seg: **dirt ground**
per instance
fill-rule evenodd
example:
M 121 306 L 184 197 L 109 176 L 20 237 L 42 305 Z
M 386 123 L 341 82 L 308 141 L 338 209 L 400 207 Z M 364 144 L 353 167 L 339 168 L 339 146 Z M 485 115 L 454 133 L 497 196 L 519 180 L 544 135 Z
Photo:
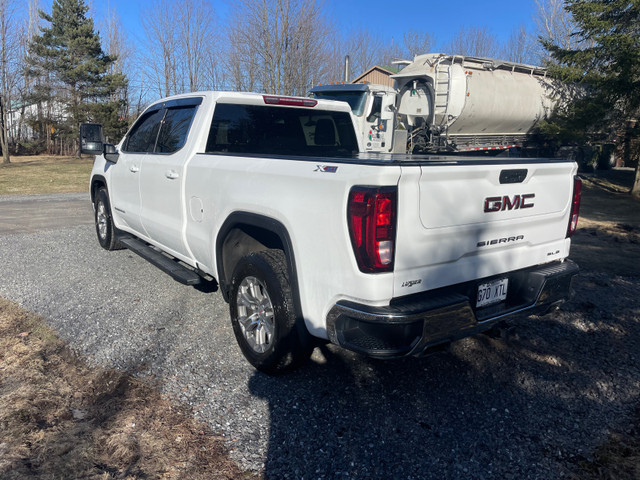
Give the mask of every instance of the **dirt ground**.
M 583 181 L 583 191 L 578 229 L 572 241 L 571 256 L 583 269 L 596 270 L 619 276 L 640 276 L 640 202 L 633 199 L 627 194 L 634 180 L 634 171 L 630 169 L 616 169 L 608 171 L 599 171 L 594 174 L 581 174 Z
M 89 368 L 62 343 L 41 319 L 29 314 L 10 302 L 0 299 L 0 476 L 3 480 L 80 478 L 93 480 L 114 478 L 129 479 L 189 479 L 193 478 L 224 479 L 253 478 L 240 470 L 228 457 L 221 440 L 207 428 L 196 423 L 187 412 L 164 399 L 152 385 L 115 371 Z
M 601 308 L 609 303 L 612 311 L 617 298 L 608 298 L 604 286 L 617 281 L 640 282 L 640 202 L 631 198 L 628 193 L 634 181 L 634 170 L 626 168 L 607 171 L 598 171 L 593 174 L 581 174 L 583 181 L 583 192 L 578 230 L 572 241 L 571 258 L 579 264 L 583 273 L 582 281 L 587 288 L 592 287 L 590 276 L 596 279 L 596 284 L 600 283 L 601 297 L 597 300 Z M 608 441 L 598 448 L 592 461 L 583 463 L 579 472 L 572 478 L 589 480 L 604 479 L 640 479 L 640 404 L 634 419 L 621 432 L 613 431 Z M 592 305 L 588 299 L 577 298 L 578 310 L 582 307 L 588 308 Z
M 89 368 L 68 350 L 42 320 L 25 312 L 12 303 L 0 299 L 0 478 L 10 480 L 17 479 L 84 478 L 88 479 L 197 478 L 224 479 L 255 478 L 239 470 L 229 459 L 221 441 L 210 430 L 194 421 L 189 413 L 165 400 L 152 385 L 115 371 Z M 625 277 L 628 281 L 640 282 L 640 203 L 626 194 L 633 181 L 633 170 L 618 169 L 613 171 L 584 175 L 583 196 L 579 229 L 573 240 L 571 257 L 579 264 L 587 277 L 590 273 L 611 278 Z M 621 433 L 615 433 L 598 450 L 592 460 L 581 465 L 574 478 L 587 479 L 640 479 L 640 409 L 632 427 Z

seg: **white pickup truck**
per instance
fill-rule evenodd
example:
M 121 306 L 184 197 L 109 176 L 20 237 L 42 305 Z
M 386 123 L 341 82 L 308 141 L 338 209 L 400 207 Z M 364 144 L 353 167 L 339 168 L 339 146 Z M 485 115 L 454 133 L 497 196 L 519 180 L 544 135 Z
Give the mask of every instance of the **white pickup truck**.
M 82 125 L 82 151 L 97 153 L 90 183 L 98 240 L 105 249 L 128 247 L 183 283 L 195 284 L 204 280 L 216 281 L 225 300 L 229 302 L 233 329 L 244 356 L 258 369 L 270 373 L 286 370 L 308 358 L 318 338 L 379 359 L 424 354 L 432 348 L 484 330 L 510 315 L 547 312 L 569 298 L 571 280 L 579 268 L 567 258 L 578 217 L 581 184 L 574 163 L 564 160 L 360 154 L 349 105 L 343 102 L 231 92 L 202 92 L 168 98 L 153 104 L 141 116 L 118 145 L 103 144 L 93 125 Z

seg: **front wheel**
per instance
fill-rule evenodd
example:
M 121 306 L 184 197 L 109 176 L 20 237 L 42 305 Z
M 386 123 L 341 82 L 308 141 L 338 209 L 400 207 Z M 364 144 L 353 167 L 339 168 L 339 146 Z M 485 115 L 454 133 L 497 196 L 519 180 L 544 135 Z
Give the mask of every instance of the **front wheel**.
M 114 225 L 111 213 L 108 194 L 106 188 L 102 187 L 95 193 L 94 208 L 94 218 L 97 236 L 100 244 L 105 250 L 113 250 L 122 249 L 123 247 L 117 239 L 117 230 Z
M 256 369 L 269 374 L 274 374 L 289 370 L 308 359 L 312 350 L 311 338 L 302 320 L 296 318 L 292 294 L 287 271 L 287 260 L 282 250 L 267 250 L 245 256 L 237 264 L 231 281 L 230 307 L 232 324 L 236 338 L 243 354 Z

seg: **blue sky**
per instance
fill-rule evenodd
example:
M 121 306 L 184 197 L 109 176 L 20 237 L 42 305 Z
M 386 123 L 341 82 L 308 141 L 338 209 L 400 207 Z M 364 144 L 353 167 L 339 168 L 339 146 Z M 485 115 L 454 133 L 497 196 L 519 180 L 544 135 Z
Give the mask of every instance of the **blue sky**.
M 502 42 L 506 40 L 514 29 L 524 24 L 529 31 L 533 31 L 534 1 L 511 1 L 505 0 L 483 1 L 447 0 L 434 1 L 394 2 L 379 0 L 356 1 L 342 0 L 324 0 L 324 7 L 329 17 L 335 19 L 340 29 L 345 32 L 355 29 L 365 28 L 380 35 L 383 39 L 401 41 L 405 31 L 412 29 L 418 31 L 426 31 L 435 36 L 436 45 L 444 45 L 462 27 L 474 26 L 479 27 L 484 26 Z M 140 31 L 140 17 L 152 2 L 144 0 L 93 0 L 92 11 L 98 14 L 107 10 L 108 6 L 117 11 L 129 35 L 135 39 L 136 33 Z M 224 15 L 228 8 L 227 0 L 217 1 L 213 0 L 212 4 L 218 15 Z M 43 0 L 43 5 L 48 11 L 49 1 Z
M 523 24 L 532 29 L 533 2 L 499 0 L 493 1 L 465 1 L 461 0 L 393 2 L 379 0 L 363 1 L 339 1 L 333 0 L 328 2 L 330 11 L 335 12 L 335 18 L 339 18 L 342 30 L 365 27 L 378 32 L 385 38 L 402 38 L 405 31 L 412 29 L 418 31 L 427 31 L 435 36 L 437 43 L 446 43 L 463 26 L 485 26 L 501 40 L 507 39 L 513 29 Z M 398 5 L 391 9 L 389 5 Z

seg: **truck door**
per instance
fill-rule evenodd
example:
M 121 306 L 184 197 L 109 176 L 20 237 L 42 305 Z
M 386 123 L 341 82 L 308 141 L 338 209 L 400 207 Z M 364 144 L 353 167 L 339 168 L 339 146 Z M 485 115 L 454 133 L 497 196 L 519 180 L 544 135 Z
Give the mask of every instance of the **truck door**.
M 363 143 L 367 151 L 380 152 L 386 152 L 391 151 L 393 140 L 394 121 L 395 99 L 395 94 L 384 92 L 375 92 L 372 97 L 372 101 L 365 120 L 365 137 Z
M 185 207 L 183 197 L 184 169 L 189 153 L 188 148 L 183 148 L 186 144 L 189 130 L 198 105 L 192 103 L 201 103 L 201 98 L 185 99 L 168 104 L 160 126 L 154 151 L 143 164 L 140 181 L 142 224 L 149 238 L 163 246 L 169 253 L 187 256 L 187 250 L 183 236 L 183 228 Z
M 112 205 L 112 210 L 117 226 L 129 228 L 135 233 L 144 236 L 145 234 L 140 217 L 140 174 L 146 158 L 153 149 L 164 111 L 158 108 L 145 112 L 138 120 L 132 128 L 122 144 L 120 155 L 116 164 L 111 167 L 110 197 Z

